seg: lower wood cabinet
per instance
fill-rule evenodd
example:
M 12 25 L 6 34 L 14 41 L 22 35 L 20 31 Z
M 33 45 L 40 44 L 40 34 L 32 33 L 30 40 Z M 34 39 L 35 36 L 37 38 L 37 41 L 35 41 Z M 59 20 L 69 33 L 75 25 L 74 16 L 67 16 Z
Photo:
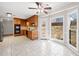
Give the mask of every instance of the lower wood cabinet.
M 38 38 L 38 36 L 37 31 L 27 31 L 28 33 L 27 32 L 27 37 L 32 40 L 34 40 Z

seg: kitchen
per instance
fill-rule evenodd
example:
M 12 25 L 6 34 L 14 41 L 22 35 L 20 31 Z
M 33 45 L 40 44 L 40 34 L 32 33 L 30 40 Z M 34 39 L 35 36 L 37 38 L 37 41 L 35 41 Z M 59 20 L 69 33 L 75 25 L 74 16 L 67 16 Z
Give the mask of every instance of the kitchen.
M 14 18 L 14 36 L 22 36 L 23 35 L 31 39 L 32 40 L 39 38 L 38 37 L 38 16 L 36 15 L 34 15 L 26 19 L 16 18 Z

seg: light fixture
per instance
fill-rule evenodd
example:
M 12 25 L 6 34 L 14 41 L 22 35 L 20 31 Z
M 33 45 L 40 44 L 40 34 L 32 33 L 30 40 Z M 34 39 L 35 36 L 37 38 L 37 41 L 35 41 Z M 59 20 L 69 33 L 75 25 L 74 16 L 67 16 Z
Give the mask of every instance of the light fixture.
M 7 17 L 12 17 L 12 13 L 6 13 L 7 15 Z
M 7 12 L 6 14 L 6 18 L 8 21 L 12 20 L 12 13 Z

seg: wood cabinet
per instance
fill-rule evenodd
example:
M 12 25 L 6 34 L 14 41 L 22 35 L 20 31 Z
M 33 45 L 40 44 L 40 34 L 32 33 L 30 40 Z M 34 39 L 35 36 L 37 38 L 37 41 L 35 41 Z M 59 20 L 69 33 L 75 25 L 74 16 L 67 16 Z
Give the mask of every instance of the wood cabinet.
M 38 37 L 38 28 L 37 30 L 38 24 L 38 16 L 36 15 L 33 16 L 27 19 L 26 23 L 26 27 L 27 25 L 30 29 L 30 27 L 34 27 L 36 29 L 32 31 L 28 29 L 27 32 L 27 37 L 31 39 L 32 40 L 39 38 Z
M 14 25 L 17 24 L 21 25 L 20 26 L 20 30 L 21 28 L 20 32 L 21 30 L 20 35 L 22 35 L 26 36 L 32 40 L 39 38 L 38 37 L 38 30 L 37 32 L 38 28 L 37 30 L 38 24 L 38 16 L 34 15 L 35 16 L 32 16 L 27 19 L 14 18 Z M 33 29 L 34 27 L 34 31 Z
M 29 22 L 29 26 L 32 26 L 34 24 L 37 28 L 38 24 L 38 16 L 36 15 L 33 16 L 27 19 L 27 22 Z
M 20 32 L 18 34 L 14 33 L 15 37 L 17 35 L 24 35 L 24 31 L 22 30 L 22 26 L 25 26 L 25 22 L 24 19 L 16 18 L 14 18 L 14 32 L 16 32 L 17 31 L 15 25 L 20 25 Z
M 26 36 L 27 34 L 26 35 L 26 30 L 21 30 L 21 35 L 22 35 Z
M 26 26 L 26 20 L 21 20 L 21 26 Z
M 20 24 L 22 26 L 26 26 L 26 21 L 23 19 L 18 18 L 14 18 L 14 24 Z
M 21 24 L 21 19 L 19 18 L 14 18 L 14 24 Z
M 36 31 L 31 32 L 33 31 L 28 31 L 28 33 L 27 37 L 32 40 L 34 40 L 38 38 L 38 35 Z

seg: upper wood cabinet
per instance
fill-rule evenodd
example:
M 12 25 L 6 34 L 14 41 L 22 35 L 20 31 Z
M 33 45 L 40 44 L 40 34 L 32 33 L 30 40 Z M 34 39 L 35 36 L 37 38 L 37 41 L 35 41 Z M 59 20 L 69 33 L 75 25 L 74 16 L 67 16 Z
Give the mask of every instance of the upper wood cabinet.
M 33 16 L 27 19 L 27 21 L 29 24 L 29 26 L 32 26 L 34 24 L 37 28 L 38 24 L 38 16 L 36 15 Z
M 22 26 L 26 26 L 26 20 L 18 18 L 14 18 L 14 24 L 20 24 Z
M 38 16 L 34 16 L 35 21 L 35 25 L 38 26 Z
M 26 21 L 25 20 L 21 20 L 21 26 L 26 26 Z
M 14 18 L 14 24 L 21 24 L 21 19 L 17 18 Z

